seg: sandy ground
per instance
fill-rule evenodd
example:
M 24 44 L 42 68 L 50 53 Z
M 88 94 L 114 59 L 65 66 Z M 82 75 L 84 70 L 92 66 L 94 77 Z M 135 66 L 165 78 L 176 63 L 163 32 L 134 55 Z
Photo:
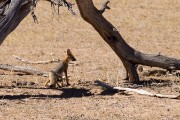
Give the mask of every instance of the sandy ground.
M 163 94 L 180 95 L 180 82 L 179 71 L 175 74 L 161 74 L 157 73 L 149 75 L 145 74 L 149 71 L 160 70 L 157 68 L 144 67 L 143 73 L 139 73 L 142 83 L 138 85 L 129 84 L 123 80 L 125 73 L 124 67 L 119 59 L 111 49 L 91 26 L 87 23 L 83 21 L 76 6 L 73 8 L 77 12 L 77 16 L 73 16 L 64 8 L 60 9 L 60 14 L 53 13 L 49 3 L 40 1 L 35 12 L 39 20 L 39 24 L 34 24 L 31 16 L 26 17 L 14 32 L 9 35 L 0 48 L 0 60 L 1 64 L 8 64 L 34 68 L 40 70 L 51 71 L 58 63 L 40 64 L 28 64 L 15 59 L 12 55 L 16 55 L 27 60 L 33 61 L 37 61 L 57 59 L 64 59 L 66 56 L 66 49 L 70 48 L 73 52 L 77 60 L 74 64 L 69 65 L 68 73 L 71 85 L 67 87 L 63 87 L 58 89 L 48 89 L 43 86 L 47 79 L 46 77 L 27 75 L 20 76 L 13 72 L 0 71 L 0 119 L 6 120 L 13 119 L 38 119 L 42 120 L 47 119 L 65 119 L 70 120 L 103 119 L 140 120 L 138 119 L 147 120 L 155 119 L 168 120 L 180 120 L 180 104 L 179 100 L 173 99 L 151 97 L 134 94 L 127 94 L 110 92 L 96 85 L 94 81 L 99 80 L 104 82 L 113 86 L 120 86 L 146 90 L 150 92 Z M 139 0 L 113 0 L 110 5 L 112 9 L 105 12 L 104 15 L 118 30 L 129 45 L 136 49 L 145 53 L 154 54 L 161 54 L 171 57 L 180 58 L 179 42 L 180 34 L 180 0 L 153 0 L 149 1 Z M 12 81 L 16 81 L 20 82 L 29 81 L 36 83 L 34 85 L 16 86 L 12 85 Z M 99 8 L 102 2 L 101 0 L 96 0 L 95 5 Z

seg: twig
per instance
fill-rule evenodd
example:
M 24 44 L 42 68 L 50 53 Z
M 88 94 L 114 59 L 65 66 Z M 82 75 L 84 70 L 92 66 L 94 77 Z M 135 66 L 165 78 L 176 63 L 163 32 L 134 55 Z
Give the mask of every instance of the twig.
M 97 81 L 94 82 L 103 87 L 104 87 L 109 90 L 119 90 L 125 92 L 126 91 L 127 92 L 131 92 L 136 93 L 142 95 L 144 95 L 152 97 L 165 98 L 176 99 L 180 99 L 180 95 L 166 95 L 151 93 L 150 92 L 140 89 L 141 90 L 129 88 L 117 87 L 113 87 L 106 84 L 102 82 L 97 80 Z
M 68 8 L 68 10 L 72 13 L 70 14 L 76 15 L 75 11 L 72 9 L 72 6 L 75 5 L 71 3 L 66 1 L 67 0 L 46 0 L 50 2 L 51 2 L 51 6 L 55 11 L 55 5 L 59 6 L 58 7 L 58 13 L 59 15 L 59 10 L 60 6 L 63 6 Z
M 58 7 L 58 13 L 59 15 L 59 10 L 60 6 L 63 6 L 68 8 L 68 9 L 71 13 L 71 14 L 75 15 L 76 14 L 74 10 L 73 11 L 72 6 L 75 5 L 65 0 L 44 0 L 50 2 L 51 2 L 51 6 L 54 10 L 55 12 L 55 5 L 59 6 Z M 38 20 L 36 15 L 35 14 L 34 9 L 36 8 L 37 2 L 40 0 L 31 0 L 31 14 L 35 23 L 38 23 Z
M 34 10 L 36 7 L 38 0 L 32 0 L 31 3 L 31 14 L 33 18 L 34 22 L 38 24 L 38 20 L 36 15 L 35 14 Z
M 61 60 L 57 59 L 50 60 L 44 61 L 37 61 L 35 62 L 27 60 L 24 59 L 19 57 L 20 56 L 12 55 L 14 57 L 18 60 L 19 60 L 26 63 L 35 64 L 46 64 L 55 62 L 59 62 Z

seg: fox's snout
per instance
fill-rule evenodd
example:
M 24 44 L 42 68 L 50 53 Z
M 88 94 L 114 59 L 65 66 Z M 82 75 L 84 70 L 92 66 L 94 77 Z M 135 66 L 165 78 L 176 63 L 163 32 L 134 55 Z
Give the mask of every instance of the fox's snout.
M 73 58 L 72 61 L 76 61 L 76 58 Z

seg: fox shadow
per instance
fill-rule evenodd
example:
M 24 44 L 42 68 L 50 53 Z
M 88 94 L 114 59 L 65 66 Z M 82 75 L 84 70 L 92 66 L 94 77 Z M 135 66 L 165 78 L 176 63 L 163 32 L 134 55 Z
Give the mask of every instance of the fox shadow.
M 55 89 L 53 90 L 57 90 L 61 92 L 60 94 L 52 95 L 54 94 L 50 95 L 48 94 L 44 94 L 32 95 L 34 94 L 29 95 L 25 94 L 15 95 L 0 95 L 0 100 L 5 100 L 3 99 L 12 100 L 20 100 L 29 98 L 34 99 L 39 99 L 54 98 L 66 98 L 64 99 L 71 98 L 79 98 L 93 95 L 88 89 L 80 88 L 62 88 L 60 89 Z M 49 89 L 47 88 L 32 88 L 28 87 L 30 88 L 25 88 L 28 89 Z M 0 87 L 0 88 L 4 88 L 2 87 Z M 3 87 L 6 88 L 8 87 Z

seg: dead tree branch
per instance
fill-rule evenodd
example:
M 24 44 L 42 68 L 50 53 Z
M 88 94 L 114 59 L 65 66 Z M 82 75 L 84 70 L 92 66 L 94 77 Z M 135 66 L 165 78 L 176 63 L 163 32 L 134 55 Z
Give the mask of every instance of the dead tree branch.
M 35 61 L 37 62 L 26 60 L 25 59 L 18 57 L 20 56 L 12 55 L 14 57 L 18 60 L 25 63 L 32 64 L 46 64 L 50 63 L 59 62 L 61 60 L 57 59 L 50 60 L 42 61 Z
M 38 23 L 38 20 L 36 15 L 35 14 L 34 10 L 36 7 L 38 0 L 32 0 L 31 5 L 31 14 L 35 23 Z
M 80 11 L 80 13 L 83 19 L 94 27 L 95 29 L 101 36 L 106 42 L 114 51 L 121 60 L 125 67 L 127 71 L 128 77 L 130 82 L 139 82 L 139 77 L 136 68 L 137 65 L 140 64 L 148 66 L 158 67 L 169 70 L 180 70 L 180 60 L 175 58 L 172 58 L 160 55 L 159 54 L 157 55 L 146 54 L 141 52 L 134 49 L 128 45 L 120 34 L 112 24 L 105 19 L 99 11 L 94 5 L 92 0 L 76 0 L 76 2 Z
M 25 73 L 29 75 L 33 75 L 44 76 L 48 76 L 48 72 L 41 71 L 31 68 L 28 67 L 14 66 L 6 64 L 0 64 L 0 69 L 9 71 L 20 72 Z
M 31 2 L 28 0 L 4 0 L 6 1 L 1 1 L 0 4 L 0 12 L 1 10 L 0 15 L 0 43 L 1 45 L 3 41 L 7 36 L 8 35 L 15 29 L 24 18 L 28 15 L 31 10 L 30 11 Z
M 34 22 L 38 23 L 37 17 L 36 16 L 34 12 L 35 7 L 36 9 L 36 5 L 38 1 L 39 0 L 1 0 L 0 3 L 0 46 L 4 40 L 19 24 L 31 11 L 31 14 L 34 20 Z M 48 1 L 52 4 L 61 6 L 62 3 L 63 5 L 63 6 L 67 7 L 69 11 L 73 14 L 75 14 L 75 13 L 72 8 L 73 3 L 72 5 L 71 3 L 66 1 L 67 0 L 45 0 L 43 1 Z
M 140 89 L 139 90 L 137 89 L 128 88 L 118 87 L 113 87 L 106 84 L 102 82 L 97 80 L 97 81 L 94 82 L 98 84 L 97 85 L 101 86 L 107 89 L 108 90 L 115 91 L 119 90 L 117 91 L 125 92 L 127 95 L 129 91 L 131 93 L 136 93 L 140 95 L 144 95 L 152 97 L 165 98 L 175 99 L 179 99 L 180 101 L 180 95 L 165 95 L 153 93 L 151 93 L 147 91 Z
M 58 8 L 58 13 L 59 15 L 59 10 L 60 6 L 64 6 L 68 8 L 68 9 L 71 13 L 71 14 L 75 15 L 76 14 L 74 10 L 73 11 L 72 6 L 75 5 L 71 3 L 66 1 L 67 0 L 46 0 L 50 2 L 51 2 L 51 6 L 55 11 L 55 6 L 59 7 Z

